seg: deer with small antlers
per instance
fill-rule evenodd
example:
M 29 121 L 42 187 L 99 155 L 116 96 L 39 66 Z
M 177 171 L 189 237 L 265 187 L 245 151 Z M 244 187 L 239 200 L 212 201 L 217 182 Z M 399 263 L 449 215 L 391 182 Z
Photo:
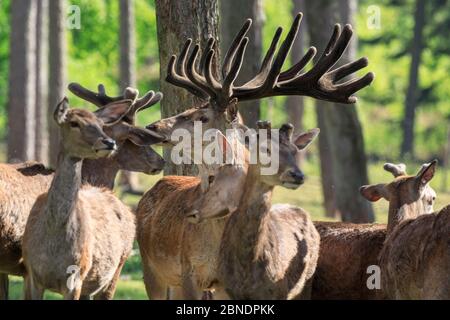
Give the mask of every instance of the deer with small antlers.
M 450 299 L 450 205 L 437 212 L 426 214 L 426 207 L 421 199 L 427 184 L 434 176 L 437 161 L 436 160 L 425 166 L 416 176 L 399 175 L 393 182 L 364 186 L 359 190 L 363 196 L 370 201 L 377 201 L 382 198 L 389 201 L 389 214 L 387 232 L 387 236 L 379 256 L 379 263 L 381 270 L 381 284 L 384 294 L 391 299 Z
M 69 109 L 67 97 L 57 105 L 53 118 L 59 124 L 62 139 L 61 146 L 60 163 L 47 193 L 39 196 L 30 213 L 23 237 L 23 259 L 26 270 L 25 283 L 25 298 L 30 299 L 42 299 L 45 288 L 60 293 L 67 299 L 76 299 L 93 296 L 106 299 L 112 298 L 121 269 L 132 248 L 135 230 L 134 214 L 107 189 L 93 187 L 82 183 L 82 159 L 96 159 L 110 156 L 117 148 L 116 142 L 105 134 L 102 128 L 115 123 L 128 115 L 130 104 L 118 104 L 116 108 L 104 107 L 95 114 L 85 110 Z M 149 144 L 160 141 L 152 136 L 153 141 L 148 141 Z M 74 273 L 68 276 L 69 271 Z
M 384 291 L 371 289 L 367 286 L 368 272 L 368 266 L 378 265 L 378 257 L 385 241 L 387 232 L 385 224 L 358 224 L 338 222 L 324 222 L 318 221 L 313 223 L 321 236 L 320 254 L 313 283 L 312 294 L 312 299 L 324 300 L 329 299 L 378 299 L 385 298 Z M 425 214 L 433 212 L 433 206 L 436 198 L 436 194 L 429 184 L 426 184 L 421 195 L 421 200 Z M 395 177 L 407 176 L 405 164 L 400 164 L 386 163 L 383 168 Z M 428 164 L 424 164 L 418 174 L 419 175 L 427 168 Z
M 212 62 L 215 56 L 214 39 L 210 39 L 200 58 L 200 68 L 196 68 L 200 47 L 196 44 L 190 53 L 192 40 L 188 39 L 182 49 L 179 57 L 173 56 L 170 61 L 166 80 L 175 85 L 186 89 L 193 94 L 208 102 L 201 107 L 189 109 L 175 116 L 158 121 L 146 127 L 164 136 L 169 144 L 172 131 L 182 128 L 193 134 L 195 121 L 202 122 L 202 131 L 214 128 L 223 130 L 223 122 L 227 128 L 232 128 L 236 121 L 237 102 L 279 95 L 305 95 L 325 100 L 347 103 L 353 103 L 357 100 L 352 94 L 370 84 L 374 77 L 371 72 L 361 78 L 342 83 L 336 82 L 368 65 L 367 59 L 363 58 L 330 71 L 342 54 L 349 42 L 353 32 L 350 26 L 346 25 L 343 30 L 337 24 L 325 51 L 309 71 L 301 72 L 316 53 L 316 49 L 311 47 L 303 58 L 287 71 L 281 72 L 283 64 L 296 37 L 302 16 L 300 13 L 296 17 L 286 38 L 277 52 L 277 46 L 283 29 L 278 29 L 263 61 L 259 73 L 251 80 L 240 87 L 234 84 L 236 78 L 243 60 L 248 39 L 246 35 L 251 25 L 251 19 L 247 20 L 235 38 L 224 58 L 221 71 L 222 79 L 218 79 L 212 72 Z M 145 194 L 139 203 L 137 211 L 137 237 L 143 261 L 144 280 L 149 298 L 166 298 L 166 287 L 183 287 L 184 298 L 199 298 L 203 289 L 214 287 L 217 270 L 217 261 L 221 238 L 227 218 L 209 220 L 197 225 L 189 224 L 185 218 L 187 213 L 192 212 L 193 205 L 202 195 L 202 187 L 199 179 L 191 177 L 163 177 L 151 190 Z M 189 256 L 195 263 L 186 267 L 181 256 Z M 229 193 L 233 193 L 232 187 L 241 183 L 244 179 L 230 181 Z M 245 167 L 230 170 L 241 170 L 245 171 Z M 197 239 L 209 239 L 203 241 Z
M 309 298 L 310 289 L 319 253 L 320 238 L 307 212 L 291 205 L 280 204 L 272 206 L 271 201 L 272 192 L 275 186 L 281 186 L 291 189 L 297 189 L 304 181 L 304 175 L 297 166 L 298 152 L 305 149 L 320 132 L 317 128 L 293 137 L 293 126 L 285 123 L 279 131 L 278 151 L 274 151 L 273 144 L 277 142 L 269 137 L 267 144 L 258 142 L 260 148 L 267 148 L 279 154 L 278 167 L 275 173 L 266 175 L 260 173 L 263 166 L 260 162 L 249 164 L 243 187 L 240 191 L 240 199 L 236 210 L 230 214 L 222 236 L 218 258 L 217 287 L 223 287 L 231 299 L 290 299 Z M 219 173 L 195 209 L 196 223 L 200 223 L 206 219 L 221 218 L 220 214 L 212 214 L 207 205 L 216 199 L 216 186 L 226 192 L 227 187 L 222 180 L 225 176 Z M 270 130 L 270 123 L 260 121 L 257 128 Z M 225 149 L 233 149 L 230 143 Z
M 162 170 L 164 163 L 163 159 L 150 147 L 150 143 L 157 135 L 146 129 L 140 128 L 135 125 L 135 114 L 157 103 L 161 98 L 162 94 L 150 91 L 141 98 L 138 98 L 138 91 L 128 87 L 122 96 L 112 97 L 107 96 L 104 87 L 100 84 L 98 93 L 92 92 L 74 83 L 68 86 L 73 93 L 94 103 L 100 108 L 96 113 L 103 113 L 105 108 L 112 109 L 125 105 L 130 107 L 127 115 L 117 122 L 105 129 L 111 137 L 117 141 L 118 148 L 114 155 L 105 159 L 84 159 L 82 166 L 82 181 L 98 187 L 113 188 L 115 178 L 119 169 L 155 174 Z M 8 298 L 8 274 L 24 276 L 25 271 L 22 261 L 21 243 L 26 222 L 30 211 L 34 203 L 40 194 L 47 192 L 54 175 L 53 170 L 49 170 L 39 163 L 27 163 L 23 164 L 0 164 L 0 170 L 2 189 L 0 196 L 4 199 L 1 203 L 0 218 L 0 280 L 0 297 L 4 299 Z

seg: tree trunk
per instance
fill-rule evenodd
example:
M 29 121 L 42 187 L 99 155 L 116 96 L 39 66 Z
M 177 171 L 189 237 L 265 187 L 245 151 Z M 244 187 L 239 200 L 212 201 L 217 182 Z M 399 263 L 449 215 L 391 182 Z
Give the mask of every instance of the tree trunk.
M 401 147 L 401 156 L 409 155 L 413 157 L 414 155 L 414 132 L 415 112 L 417 105 L 419 74 L 419 69 L 423 47 L 423 31 L 425 23 L 425 0 L 416 0 L 416 9 L 414 19 L 415 23 L 411 54 L 411 61 L 409 75 L 409 83 L 406 96 L 404 117 L 402 125 L 403 133 L 403 139 Z
M 36 57 L 35 46 L 35 36 L 34 32 L 36 25 L 36 2 L 33 0 L 23 0 L 19 1 L 12 1 L 11 6 L 11 27 L 10 50 L 9 91 L 8 118 L 8 162 L 17 162 L 34 159 L 34 154 L 35 130 L 34 128 L 35 118 L 35 61 Z
M 250 60 L 245 60 L 240 70 L 236 84 L 242 84 L 254 77 L 258 72 L 260 67 L 262 56 L 262 38 L 263 16 L 262 0 L 222 0 L 220 3 L 220 13 L 221 49 L 223 53 L 226 53 L 233 39 L 247 18 L 251 18 L 253 22 L 252 26 L 247 35 L 250 40 L 247 46 L 246 53 L 247 59 L 250 57 Z M 255 101 L 239 102 L 239 109 L 245 124 L 254 128 L 257 122 L 260 118 L 260 100 L 253 100 Z
M 135 23 L 134 0 L 120 0 L 120 71 L 119 88 L 122 93 L 127 86 L 137 87 L 136 78 L 136 54 L 135 31 Z M 138 178 L 135 172 L 125 171 L 121 171 L 121 185 L 130 192 L 136 192 L 139 188 Z
M 285 108 L 288 115 L 288 121 L 294 125 L 296 132 L 302 132 L 303 130 L 304 99 L 302 96 L 287 96 Z M 291 53 L 291 63 L 293 64 L 298 61 L 303 57 L 305 49 L 307 46 L 307 20 L 305 15 L 302 20 L 301 25 L 297 39 L 292 48 Z M 303 12 L 305 9 L 305 0 L 292 0 L 293 4 L 292 9 L 292 16 L 295 16 L 299 12 Z M 303 160 L 305 153 L 301 153 L 300 162 Z
M 56 106 L 65 95 L 66 75 L 66 48 L 65 25 L 65 0 L 60 0 L 58 1 L 49 1 L 49 87 L 49 95 L 48 122 L 49 144 L 49 162 L 52 167 L 56 167 L 59 148 L 59 130 L 53 118 L 53 113 Z
M 48 65 L 47 60 L 48 48 L 47 44 L 48 38 L 48 21 L 47 17 L 48 13 L 48 0 L 36 0 L 37 10 L 36 35 L 36 90 L 35 113 L 36 120 L 35 123 L 35 160 L 45 163 L 48 161 L 48 145 L 47 122 L 47 103 L 48 85 L 47 81 L 48 77 Z
M 134 0 L 120 0 L 120 82 L 120 86 L 121 93 L 127 86 L 136 87 L 136 67 L 135 62 L 136 58 L 135 45 L 135 25 L 134 4 Z
M 164 95 L 161 105 L 161 113 L 163 118 L 177 114 L 188 108 L 196 106 L 200 106 L 203 102 L 193 96 L 186 90 L 172 85 L 165 81 L 167 70 L 168 61 L 171 56 L 179 53 L 187 38 L 192 38 L 194 43 L 199 43 L 204 48 L 209 37 L 213 37 L 217 39 L 218 33 L 218 22 L 219 16 L 217 0 L 198 0 L 184 1 L 156 0 L 157 31 L 158 35 L 160 64 L 160 87 Z M 195 167 L 191 165 L 176 166 L 172 164 L 169 158 L 170 154 L 170 150 L 164 149 L 164 156 L 168 163 L 163 173 L 168 174 L 191 175 L 195 173 Z M 215 63 L 215 71 L 218 75 L 217 63 Z M 220 57 L 216 57 L 217 62 Z
M 318 109 L 319 126 L 322 130 L 321 136 L 328 140 L 333 183 L 331 187 L 334 188 L 336 199 L 336 207 L 343 221 L 361 223 L 374 221 L 374 214 L 371 204 L 359 196 L 359 187 L 368 183 L 367 167 L 362 130 L 358 117 L 356 106 L 331 103 L 320 101 Z M 319 54 L 323 51 L 331 35 L 333 24 L 337 22 L 350 23 L 354 25 L 353 17 L 357 7 L 356 0 L 348 0 L 337 3 L 324 0 L 308 2 L 307 10 L 311 43 L 318 47 Z M 353 38 L 351 43 L 341 59 L 340 64 L 356 59 L 356 42 Z M 326 154 L 327 150 L 321 150 L 321 158 Z

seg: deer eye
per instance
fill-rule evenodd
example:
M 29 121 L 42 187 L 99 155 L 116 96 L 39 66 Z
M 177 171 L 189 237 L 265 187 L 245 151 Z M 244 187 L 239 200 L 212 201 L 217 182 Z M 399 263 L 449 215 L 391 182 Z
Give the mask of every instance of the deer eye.
M 215 178 L 216 177 L 212 175 L 208 177 L 208 180 L 209 184 L 212 184 Z
M 71 123 L 70 121 L 70 126 L 73 128 L 79 128 L 80 127 L 79 123 L 72 121 Z

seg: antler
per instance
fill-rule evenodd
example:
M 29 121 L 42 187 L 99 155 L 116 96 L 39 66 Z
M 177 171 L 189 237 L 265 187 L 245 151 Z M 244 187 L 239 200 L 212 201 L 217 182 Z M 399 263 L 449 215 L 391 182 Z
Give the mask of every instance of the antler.
M 92 103 L 100 108 L 108 105 L 112 103 L 124 100 L 129 100 L 134 101 L 127 116 L 132 118 L 138 112 L 150 107 L 158 102 L 163 98 L 163 94 L 160 92 L 149 91 L 142 97 L 138 99 L 139 92 L 136 88 L 127 87 L 122 95 L 115 97 L 111 97 L 107 95 L 103 84 L 98 84 L 98 94 L 84 87 L 77 83 L 70 83 L 68 88 L 72 93 L 81 98 Z
M 395 178 L 396 177 L 407 175 L 406 170 L 406 165 L 402 163 L 401 164 L 385 163 L 383 167 L 385 171 L 391 172 Z
M 343 83 L 336 82 L 368 65 L 368 58 L 362 58 L 330 71 L 340 58 L 347 46 L 353 33 L 351 26 L 347 24 L 342 31 L 340 26 L 336 25 L 330 40 L 325 50 L 314 66 L 308 72 L 300 73 L 303 69 L 315 55 L 317 51 L 314 47 L 310 47 L 304 56 L 288 70 L 281 72 L 282 67 L 297 35 L 301 20 L 303 14 L 299 13 L 295 18 L 286 38 L 275 55 L 277 45 L 282 33 L 282 28 L 278 28 L 262 63 L 259 73 L 252 79 L 241 86 L 233 86 L 240 69 L 248 42 L 246 35 L 252 23 L 251 19 L 246 20 L 243 26 L 234 39 L 224 58 L 222 69 L 222 81 L 216 78 L 212 71 L 212 63 L 215 55 L 214 44 L 214 39 L 210 38 L 201 56 L 198 71 L 196 66 L 200 46 L 195 45 L 188 59 L 186 60 L 192 42 L 191 38 L 187 40 L 178 59 L 175 55 L 169 60 L 167 81 L 177 86 L 182 87 L 202 99 L 208 99 L 220 108 L 225 108 L 234 97 L 240 100 L 252 100 L 271 96 L 288 95 L 302 95 L 309 96 L 322 100 L 344 103 L 354 103 L 357 99 L 353 94 L 370 84 L 374 78 L 374 74 L 370 72 L 361 78 L 353 79 Z

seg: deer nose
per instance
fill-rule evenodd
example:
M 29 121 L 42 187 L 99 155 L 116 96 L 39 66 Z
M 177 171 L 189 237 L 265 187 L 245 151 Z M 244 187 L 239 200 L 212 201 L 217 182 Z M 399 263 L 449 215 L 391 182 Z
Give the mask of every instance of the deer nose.
M 153 123 L 153 124 L 148 125 L 147 124 L 146 129 L 154 131 L 157 131 L 158 127 L 157 125 Z
M 297 184 L 303 184 L 305 179 L 305 177 L 304 175 L 301 171 L 297 170 L 290 170 L 289 173 L 290 177 L 292 177 Z
M 114 140 L 110 138 L 104 138 L 103 140 L 102 138 L 102 143 L 110 150 L 115 150 L 116 148 L 116 144 L 115 140 Z

